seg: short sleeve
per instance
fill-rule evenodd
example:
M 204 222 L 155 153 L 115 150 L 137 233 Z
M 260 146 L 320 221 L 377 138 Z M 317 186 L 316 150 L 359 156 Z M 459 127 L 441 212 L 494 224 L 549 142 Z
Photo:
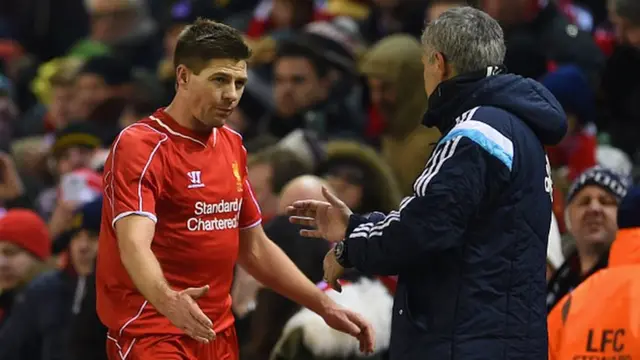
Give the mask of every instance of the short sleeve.
M 157 218 L 155 208 L 156 200 L 162 189 L 162 161 L 160 151 L 162 144 L 167 140 L 167 136 L 152 129 L 145 129 L 141 124 L 124 130 L 114 144 L 106 164 L 104 177 L 105 195 L 109 200 L 112 210 L 112 225 L 122 218 L 131 215 L 139 215 L 147 217 L 157 223 Z
M 246 150 L 243 145 L 242 150 L 243 162 L 245 166 L 243 168 L 243 200 L 240 215 L 240 229 L 248 229 L 256 226 L 260 224 L 262 218 L 261 211 L 248 178 L 248 171 L 246 165 Z

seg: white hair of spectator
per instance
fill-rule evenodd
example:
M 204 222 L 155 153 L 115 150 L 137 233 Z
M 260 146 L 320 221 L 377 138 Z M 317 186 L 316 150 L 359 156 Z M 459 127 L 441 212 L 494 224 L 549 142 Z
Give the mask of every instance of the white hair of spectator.
M 442 53 L 446 61 L 450 62 L 455 71 L 459 74 L 483 70 L 492 65 L 499 65 L 503 63 L 506 51 L 503 32 L 498 22 L 482 11 L 471 7 L 455 7 L 444 12 L 436 19 L 427 25 L 422 36 L 422 43 L 427 56 L 432 56 L 436 53 Z
M 622 18 L 626 19 L 634 25 L 640 25 L 640 1 L 636 0 L 609 0 L 612 4 L 616 14 Z

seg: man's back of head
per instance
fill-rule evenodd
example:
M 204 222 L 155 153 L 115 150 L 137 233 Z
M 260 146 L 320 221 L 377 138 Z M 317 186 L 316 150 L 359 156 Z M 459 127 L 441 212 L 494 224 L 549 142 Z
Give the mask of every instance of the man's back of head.
M 453 68 L 455 73 L 459 74 L 483 70 L 490 66 L 503 64 L 506 51 L 503 32 L 498 22 L 482 11 L 474 8 L 465 6 L 452 8 L 444 12 L 436 19 L 427 25 L 421 38 L 424 49 L 426 60 L 430 60 L 436 53 L 440 53 Z

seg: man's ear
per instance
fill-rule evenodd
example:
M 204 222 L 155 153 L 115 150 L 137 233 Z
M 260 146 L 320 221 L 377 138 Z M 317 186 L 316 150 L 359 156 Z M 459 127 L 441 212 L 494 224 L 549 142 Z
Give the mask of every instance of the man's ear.
M 181 87 L 185 89 L 188 89 L 189 84 L 192 73 L 187 67 L 181 64 L 176 69 L 176 80 L 178 87 Z

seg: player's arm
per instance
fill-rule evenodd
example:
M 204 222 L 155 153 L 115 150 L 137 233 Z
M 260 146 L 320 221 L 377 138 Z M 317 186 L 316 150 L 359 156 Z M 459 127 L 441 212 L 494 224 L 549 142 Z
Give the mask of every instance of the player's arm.
M 121 261 L 132 281 L 138 290 L 157 311 L 168 318 L 175 325 L 194 339 L 205 342 L 214 336 L 210 319 L 206 318 L 193 299 L 203 294 L 209 288 L 178 290 L 172 289 L 164 277 L 160 264 L 151 249 L 157 218 L 155 210 L 156 200 L 163 190 L 163 180 L 165 176 L 164 160 L 160 147 L 167 140 L 167 136 L 141 125 L 125 129 L 114 144 L 109 157 L 104 180 L 104 194 L 111 207 L 110 215 L 116 236 Z
M 319 314 L 325 313 L 328 309 L 335 307 L 335 303 L 312 283 L 296 266 L 282 250 L 268 238 L 261 225 L 240 231 L 240 245 L 238 262 L 258 281 L 282 295 Z
M 371 275 L 397 274 L 407 267 L 418 266 L 431 254 L 460 246 L 470 218 L 479 211 L 485 199 L 509 179 L 512 153 L 503 157 L 506 164 L 496 158 L 478 143 L 467 136 L 453 136 L 449 139 L 445 139 L 436 149 L 430 162 L 414 185 L 415 195 L 402 201 L 399 211 L 393 211 L 380 221 L 363 222 L 360 217 L 352 214 L 346 234 L 345 251 L 348 266 L 352 266 L 364 273 Z
M 164 277 L 160 264 L 151 249 L 151 245 L 155 231 L 155 222 L 148 217 L 136 215 L 130 215 L 121 219 L 116 222 L 115 227 L 117 237 L 121 260 L 136 287 L 147 300 L 157 309 L 163 309 L 172 295 L 173 291 Z

